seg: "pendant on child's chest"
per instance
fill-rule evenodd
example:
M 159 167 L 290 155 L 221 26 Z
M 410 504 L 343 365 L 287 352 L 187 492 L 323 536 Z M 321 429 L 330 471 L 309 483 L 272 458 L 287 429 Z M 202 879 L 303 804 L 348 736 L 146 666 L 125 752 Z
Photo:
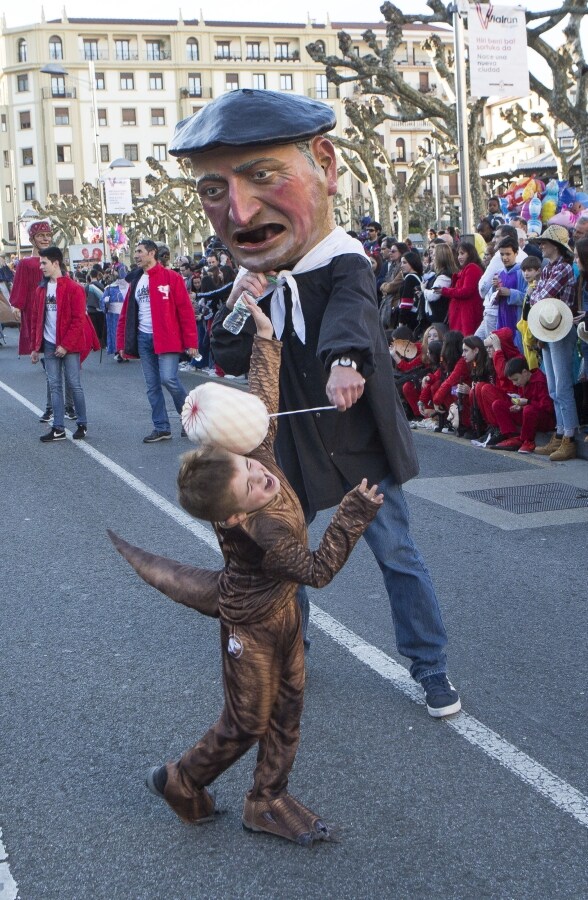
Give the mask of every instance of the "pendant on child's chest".
M 233 631 L 229 637 L 227 648 L 229 655 L 237 659 L 241 657 L 243 653 L 243 644 L 240 638 Z

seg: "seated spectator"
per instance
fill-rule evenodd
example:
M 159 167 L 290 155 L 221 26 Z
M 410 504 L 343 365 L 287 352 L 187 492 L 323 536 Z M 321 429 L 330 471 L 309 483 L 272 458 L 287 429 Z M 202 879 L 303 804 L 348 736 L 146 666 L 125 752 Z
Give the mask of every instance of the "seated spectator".
M 503 440 L 491 445 L 493 449 L 516 451 L 523 453 L 533 453 L 536 447 L 535 438 L 537 431 L 552 431 L 555 427 L 555 416 L 553 403 L 549 395 L 547 380 L 544 374 L 538 369 L 530 371 L 525 359 L 519 356 L 508 360 L 505 366 L 505 375 L 513 385 L 514 392 L 510 392 L 506 398 L 494 400 L 493 411 Z
M 437 343 L 441 346 L 441 341 L 447 331 L 447 327 L 439 322 L 429 326 L 425 331 L 422 338 L 420 361 L 420 367 L 412 367 L 411 372 L 411 378 L 403 379 L 402 392 L 404 399 L 415 417 L 420 419 L 421 415 L 419 401 L 424 379 L 435 369 L 439 367 L 439 361 L 431 361 L 429 353 L 429 347 L 431 343 Z
M 415 426 L 431 429 L 438 425 L 438 414 L 434 406 L 433 397 L 444 378 L 444 374 L 441 364 L 442 341 L 432 339 L 428 344 L 427 356 L 430 373 L 423 377 L 417 403 L 418 416 L 415 420 Z
M 481 415 L 489 429 L 479 442 L 487 447 L 492 446 L 506 439 L 500 430 L 496 416 L 493 410 L 493 404 L 497 401 L 505 401 L 512 390 L 512 385 L 505 373 L 505 368 L 507 361 L 513 358 L 523 358 L 518 348 L 514 342 L 512 331 L 506 327 L 492 333 L 483 341 L 493 366 L 494 373 L 493 382 L 479 384 L 475 390 L 475 399 Z
M 460 269 L 458 273 L 453 275 L 451 287 L 443 287 L 440 295 L 449 299 L 448 322 L 450 331 L 458 331 L 464 334 L 474 334 L 483 319 L 483 306 L 481 298 L 478 292 L 478 284 L 483 272 L 480 258 L 473 244 L 462 241 L 458 246 L 458 262 Z
M 443 378 L 432 398 L 434 407 L 439 416 L 439 423 L 438 430 L 452 432 L 456 429 L 447 424 L 448 417 L 452 404 L 457 409 L 458 392 L 457 384 L 466 384 L 471 386 L 471 378 L 468 366 L 462 356 L 463 334 L 456 330 L 449 330 L 444 337 L 441 354 L 441 367 L 443 371 Z
M 470 383 L 464 382 L 457 385 L 458 398 L 461 402 L 460 411 L 460 427 L 458 431 L 459 436 L 468 437 L 479 437 L 486 429 L 486 424 L 476 400 L 476 392 L 480 384 L 489 383 L 494 379 L 494 369 L 483 341 L 480 337 L 472 335 L 464 337 L 462 348 L 462 357 L 467 364 L 470 376 Z

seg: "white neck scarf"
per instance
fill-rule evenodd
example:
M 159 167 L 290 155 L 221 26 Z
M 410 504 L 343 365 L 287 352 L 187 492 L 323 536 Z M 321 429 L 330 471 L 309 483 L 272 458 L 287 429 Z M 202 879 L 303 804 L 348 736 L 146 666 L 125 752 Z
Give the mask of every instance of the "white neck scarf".
M 345 254 L 357 254 L 367 259 L 363 246 L 358 240 L 349 235 L 338 225 L 333 231 L 310 251 L 290 270 L 285 269 L 278 272 L 276 283 L 272 283 L 261 297 L 271 295 L 271 319 L 277 339 L 281 339 L 285 325 L 285 311 L 284 288 L 286 284 L 290 287 L 292 302 L 292 316 L 295 333 L 302 343 L 305 344 L 305 324 L 297 284 L 293 276 L 315 270 L 329 263 L 334 257 Z M 240 268 L 239 275 L 246 273 L 246 269 Z

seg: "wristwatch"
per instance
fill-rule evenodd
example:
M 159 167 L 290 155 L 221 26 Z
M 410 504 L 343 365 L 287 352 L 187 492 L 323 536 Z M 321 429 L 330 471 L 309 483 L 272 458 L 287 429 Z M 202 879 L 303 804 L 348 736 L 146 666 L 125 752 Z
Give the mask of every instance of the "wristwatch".
M 335 366 L 350 367 L 357 371 L 358 367 L 355 361 L 348 357 L 341 357 L 334 360 L 333 361 L 330 368 L 333 369 Z

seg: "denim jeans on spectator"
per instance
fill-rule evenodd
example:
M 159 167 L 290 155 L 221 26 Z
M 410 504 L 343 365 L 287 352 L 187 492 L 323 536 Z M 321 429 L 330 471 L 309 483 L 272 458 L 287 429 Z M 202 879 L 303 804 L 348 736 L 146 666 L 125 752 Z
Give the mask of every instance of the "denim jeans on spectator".
M 364 536 L 381 569 L 390 603 L 398 651 L 411 660 L 410 673 L 415 680 L 419 681 L 426 676 L 447 671 L 445 650 L 447 639 L 436 594 L 425 564 L 410 535 L 408 509 L 402 489 L 389 476 L 379 484 L 379 492 L 384 493 L 384 504 L 366 531 Z M 305 641 L 307 645 L 306 632 L 309 616 L 309 604 L 306 588 L 302 585 L 298 593 L 298 601 L 301 608 Z
M 542 354 L 549 393 L 554 403 L 556 419 L 556 429 L 558 434 L 572 437 L 579 423 L 574 394 L 573 360 L 577 339 L 577 331 L 574 325 L 570 332 L 561 340 L 544 344 Z
M 163 386 L 167 389 L 171 396 L 177 411 L 181 413 L 187 392 L 181 383 L 178 376 L 179 353 L 172 353 L 156 354 L 154 350 L 153 335 L 138 331 L 138 349 L 147 388 L 147 394 L 152 410 L 152 419 L 154 427 L 157 431 L 170 431 L 170 425 L 163 393 Z
M 74 408 L 74 403 L 73 396 L 70 384 L 65 379 L 65 408 L 70 409 Z M 46 407 L 48 410 L 52 410 L 51 392 L 48 378 L 46 376 Z M 45 360 L 42 356 L 41 363 L 46 374 Z
M 62 358 L 55 356 L 56 345 L 45 341 L 44 346 L 44 363 L 51 394 L 51 403 L 53 410 L 53 428 L 64 429 L 64 408 L 63 375 L 65 374 L 66 385 L 70 386 L 72 393 L 78 424 L 87 426 L 87 419 L 85 399 L 80 379 L 80 353 L 68 353 Z

